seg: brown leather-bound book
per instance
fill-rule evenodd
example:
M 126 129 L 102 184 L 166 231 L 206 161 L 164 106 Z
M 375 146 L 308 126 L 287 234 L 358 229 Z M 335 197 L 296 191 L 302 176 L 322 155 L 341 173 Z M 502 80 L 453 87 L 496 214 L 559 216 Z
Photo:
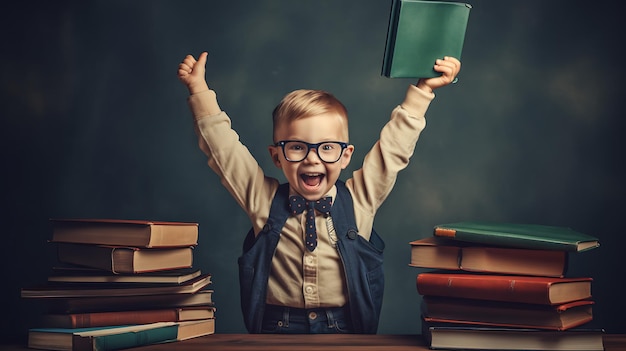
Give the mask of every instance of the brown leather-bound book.
M 158 322 L 176 322 L 214 318 L 214 306 L 197 306 L 195 307 L 172 308 L 147 310 L 114 311 L 108 312 L 79 313 L 61 314 L 47 314 L 42 317 L 42 325 L 49 328 L 85 328 L 109 326 L 119 325 L 144 324 Z
M 184 247 L 197 245 L 198 233 L 198 223 L 158 221 L 114 219 L 51 219 L 52 233 L 51 242 L 58 242 L 107 245 L 137 247 L 157 248 L 164 247 Z
M 192 267 L 193 257 L 192 247 L 179 247 L 163 249 L 155 249 L 101 245 L 78 244 L 66 243 L 57 243 L 57 255 L 60 262 L 99 269 L 115 273 L 142 273 L 185 268 Z
M 473 272 L 521 275 L 563 277 L 567 269 L 568 255 L 566 251 L 554 250 L 523 249 L 519 248 L 493 246 L 476 244 L 438 237 L 428 237 L 410 242 L 411 248 L 411 260 L 409 265 L 413 267 Z
M 105 283 L 50 283 L 42 285 L 27 287 L 21 289 L 21 298 L 78 298 L 97 297 L 104 298 L 111 297 L 146 296 L 168 294 L 193 294 L 211 284 L 211 274 L 204 274 L 182 284 L 166 284 L 156 283 L 152 284 L 148 283 L 144 284 L 134 283 L 113 283 L 109 284 Z
M 115 273 L 94 268 L 84 267 L 72 265 L 61 265 L 52 267 L 51 272 L 48 276 L 48 282 L 85 283 L 145 283 L 182 284 L 201 275 L 202 271 L 198 268 L 187 268 L 148 272 L 139 274 L 131 273 Z
M 516 328 L 533 328 L 549 330 L 566 330 L 577 327 L 593 320 L 592 310 L 593 300 L 580 300 L 557 305 L 541 305 L 454 298 L 445 297 L 425 296 L 422 303 L 422 312 L 424 320 L 428 322 L 463 324 L 479 326 L 507 327 Z
M 579 300 L 591 298 L 591 277 L 570 278 L 540 277 L 526 276 L 442 273 L 422 273 L 417 275 L 417 291 L 422 295 L 442 296 L 486 300 L 535 304 L 554 305 Z
M 48 313 L 55 314 L 98 312 L 152 309 L 176 308 L 196 306 L 213 305 L 214 303 L 212 298 L 213 290 L 205 289 L 192 294 L 169 294 L 151 295 L 90 297 L 61 298 L 47 299 L 47 305 Z

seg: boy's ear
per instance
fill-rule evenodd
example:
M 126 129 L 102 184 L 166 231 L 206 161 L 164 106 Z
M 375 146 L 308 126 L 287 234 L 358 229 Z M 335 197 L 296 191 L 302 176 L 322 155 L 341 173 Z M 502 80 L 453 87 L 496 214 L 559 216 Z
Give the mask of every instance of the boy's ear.
M 279 155 L 278 147 L 271 145 L 269 147 L 268 145 L 268 150 L 272 159 L 273 162 L 276 167 L 281 168 L 280 160 Z
M 349 164 L 351 160 L 351 157 L 354 151 L 354 145 L 348 145 L 347 147 L 342 154 L 340 162 L 341 162 L 341 169 L 346 169 Z

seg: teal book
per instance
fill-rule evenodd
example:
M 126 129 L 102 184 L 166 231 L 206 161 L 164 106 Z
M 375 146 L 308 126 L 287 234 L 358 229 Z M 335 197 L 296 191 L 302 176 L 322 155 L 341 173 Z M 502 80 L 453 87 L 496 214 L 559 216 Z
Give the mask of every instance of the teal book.
M 465 3 L 440 1 L 392 0 L 382 68 L 382 75 L 391 78 L 429 78 L 442 75 L 433 69 L 436 60 L 448 56 L 454 57 L 460 60 L 470 13 L 471 5 Z
M 71 351 L 73 343 L 73 332 L 83 332 L 104 329 L 102 326 L 97 328 L 32 328 L 28 330 L 28 339 L 27 344 L 28 348 L 49 350 L 66 351 Z M 109 327 L 112 328 L 119 328 L 124 326 Z
M 601 245 L 596 237 L 576 231 L 568 227 L 552 226 L 532 224 L 485 222 L 458 222 L 438 225 L 434 226 L 434 236 L 448 238 L 462 241 L 495 246 L 502 246 L 533 249 L 558 250 L 572 252 L 580 252 L 593 249 Z
M 28 343 L 29 348 L 50 350 L 71 351 L 100 351 L 115 350 L 164 342 L 176 341 L 178 333 L 178 324 L 174 322 L 160 322 L 151 324 L 135 325 L 128 325 L 111 327 L 81 328 L 33 328 L 29 330 Z
M 501 351 L 506 350 L 514 351 L 518 350 L 587 351 L 605 351 L 604 338 L 605 330 L 601 328 L 587 327 L 579 327 L 563 331 L 555 330 L 548 330 L 537 328 L 482 327 L 459 323 L 433 323 L 425 321 L 422 317 L 422 334 L 429 349 L 452 350 L 497 350 Z

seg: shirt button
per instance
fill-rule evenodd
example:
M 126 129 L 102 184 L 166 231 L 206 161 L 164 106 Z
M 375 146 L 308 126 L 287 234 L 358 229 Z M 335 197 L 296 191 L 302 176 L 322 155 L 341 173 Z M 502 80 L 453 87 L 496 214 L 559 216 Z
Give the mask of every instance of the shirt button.
M 311 312 L 308 314 L 308 318 L 312 320 L 316 319 L 317 317 L 317 313 L 315 312 Z
M 314 289 L 312 286 L 308 286 L 305 288 L 305 292 L 309 294 L 313 293 Z

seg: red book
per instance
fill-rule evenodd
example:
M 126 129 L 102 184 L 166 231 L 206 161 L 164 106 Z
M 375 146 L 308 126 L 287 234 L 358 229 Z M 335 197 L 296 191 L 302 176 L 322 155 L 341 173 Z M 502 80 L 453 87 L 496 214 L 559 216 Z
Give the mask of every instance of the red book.
M 462 274 L 446 273 L 422 273 L 417 275 L 417 290 L 421 295 L 425 295 L 463 298 L 485 300 L 549 305 L 553 305 L 591 298 L 591 287 L 592 277 L 570 278 L 503 275 Z
M 215 307 L 211 306 L 196 306 L 194 307 L 185 307 L 164 309 L 119 311 L 63 314 L 47 314 L 42 317 L 42 324 L 48 328 L 85 328 L 137 324 L 145 324 L 159 322 L 176 322 L 214 318 Z

